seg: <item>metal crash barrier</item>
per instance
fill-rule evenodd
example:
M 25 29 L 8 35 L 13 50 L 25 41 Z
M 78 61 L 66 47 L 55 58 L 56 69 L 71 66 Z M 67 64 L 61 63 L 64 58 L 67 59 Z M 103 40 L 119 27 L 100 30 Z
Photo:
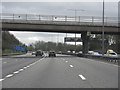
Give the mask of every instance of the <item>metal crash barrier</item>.
M 103 56 L 99 55 L 101 56 L 97 55 L 90 55 L 86 54 L 85 56 L 84 54 L 84 57 L 89 58 L 97 59 L 97 60 L 109 62 L 114 63 L 119 65 L 120 57 L 118 56 Z

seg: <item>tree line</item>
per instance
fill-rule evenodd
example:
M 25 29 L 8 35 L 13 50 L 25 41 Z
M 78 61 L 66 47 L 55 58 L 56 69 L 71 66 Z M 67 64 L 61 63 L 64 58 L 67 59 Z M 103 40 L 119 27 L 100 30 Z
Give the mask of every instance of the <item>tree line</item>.
M 37 41 L 34 43 L 33 43 L 28 46 L 28 50 L 33 51 L 39 50 L 48 51 L 54 51 L 58 52 L 60 51 L 64 52 L 71 51 L 71 52 L 76 50 L 75 49 L 78 51 L 81 51 L 82 49 L 82 45 L 76 45 L 76 48 L 75 45 L 67 44 L 68 43 L 64 43 L 58 42 L 60 43 L 51 42 Z
M 57 52 L 60 51 L 64 52 L 69 51 L 75 51 L 77 52 L 82 51 L 82 45 L 78 44 L 80 45 L 76 45 L 76 48 L 75 45 L 73 45 L 65 43 L 60 43 L 60 42 L 58 43 L 52 42 L 36 41 L 35 43 L 31 43 L 28 47 L 28 50 L 34 51 L 39 50 L 48 51 L 53 50 Z M 120 36 L 118 35 L 105 35 L 105 41 L 104 45 L 105 49 L 104 53 L 106 53 L 108 49 L 111 49 L 118 53 L 120 53 Z M 87 44 L 90 44 L 88 45 L 89 51 L 95 51 L 101 53 L 102 53 L 102 35 L 100 34 L 92 34 L 87 38 L 92 39 L 96 40 L 95 41 L 91 41 Z
M 13 50 L 13 46 L 16 45 L 22 45 L 25 50 L 32 51 L 40 50 L 47 51 L 48 51 L 52 50 L 57 52 L 61 51 L 64 52 L 71 51 L 75 51 L 76 49 L 76 52 L 82 51 L 82 45 L 78 44 L 80 45 L 76 45 L 76 48 L 75 45 L 73 45 L 65 43 L 57 42 L 59 43 L 51 42 L 37 41 L 34 43 L 32 43 L 28 46 L 27 46 L 19 41 L 14 35 L 7 31 L 2 31 L 2 49 L 3 53 L 6 52 L 4 53 L 8 52 L 6 53 L 11 52 L 20 52 L 18 51 Z M 109 49 L 111 49 L 118 53 L 120 53 L 120 35 L 106 35 L 105 33 L 105 40 L 106 38 L 107 42 L 105 42 L 105 52 Z M 102 43 L 100 42 L 91 42 L 87 43 L 89 44 L 89 51 L 96 51 L 101 53 L 102 51 Z M 87 38 L 91 38 L 97 40 L 95 41 L 99 40 L 98 41 L 102 39 L 102 35 L 100 34 L 89 34 L 91 35 Z
M 14 35 L 7 31 L 2 31 L 2 52 L 5 53 L 15 53 L 13 52 L 17 53 L 15 52 L 21 52 L 17 50 L 13 50 L 13 46 L 16 45 L 22 45 L 25 49 L 26 45 L 20 42 Z

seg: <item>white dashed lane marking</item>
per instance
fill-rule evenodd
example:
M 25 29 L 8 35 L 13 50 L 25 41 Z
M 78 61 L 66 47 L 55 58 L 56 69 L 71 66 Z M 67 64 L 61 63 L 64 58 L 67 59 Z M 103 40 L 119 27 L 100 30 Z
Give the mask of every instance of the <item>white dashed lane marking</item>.
M 30 66 L 27 66 L 28 69 Z
M 73 65 L 70 65 L 70 67 L 73 67 Z
M 6 79 L 7 78 L 9 78 L 15 75 L 16 74 L 17 74 L 24 70 L 37 63 L 41 60 L 45 59 L 43 58 L 27 66 L 22 68 L 23 69 L 19 69 L 18 71 L 13 72 L 13 74 L 10 74 L 6 76 L 4 77 L 6 78 L 0 79 L 0 82 Z M 6 63 L 8 62 L 4 62 L 2 63 Z M 24 59 L 24 58 L 23 57 L 23 59 Z M 16 60 L 17 62 L 17 59 Z
M 24 67 L 25 70 L 27 67 Z
M 82 75 L 79 74 L 79 76 L 82 80 L 86 80 L 86 78 Z
M 4 80 L 5 79 L 0 79 L 0 82 Z
M 14 76 L 12 75 L 14 74 L 10 74 L 5 77 L 7 78 Z
M 23 71 L 25 69 L 21 69 L 18 71 Z
M 20 73 L 19 72 L 19 71 L 15 71 L 14 74 Z
M 69 61 L 64 61 L 67 63 Z

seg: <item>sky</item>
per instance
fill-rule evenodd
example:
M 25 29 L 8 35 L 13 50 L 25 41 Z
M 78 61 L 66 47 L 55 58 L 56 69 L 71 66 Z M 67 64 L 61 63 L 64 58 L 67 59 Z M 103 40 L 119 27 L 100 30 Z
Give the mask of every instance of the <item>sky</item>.
M 84 2 L 81 0 L 76 0 L 73 2 L 70 0 L 66 0 L 66 2 L 56 2 L 58 1 L 54 2 L 54 0 L 44 0 L 44 3 L 43 0 L 39 0 L 39 2 L 36 0 L 29 0 L 29 2 L 26 0 L 24 0 L 24 2 L 21 0 L 16 1 L 18 2 L 14 2 L 14 0 L 4 0 L 4 2 L 2 2 L 2 7 L 0 4 L 0 8 L 2 8 L 2 13 L 26 14 L 32 14 L 49 15 L 60 15 L 75 16 L 75 12 L 69 9 L 85 10 L 83 11 L 77 11 L 77 16 L 102 16 L 102 0 L 96 0 L 96 2 L 93 1 L 95 0 L 88 0 L 90 1 L 86 0 Z M 63 42 L 64 42 L 64 38 L 66 35 L 66 33 L 53 33 L 35 32 L 16 32 L 10 31 L 10 33 L 14 34 L 20 41 L 28 45 L 31 43 L 35 43 L 34 42 L 39 40 L 44 41 Z M 120 0 L 105 0 L 105 16 L 108 17 L 117 17 L 118 15 L 118 1 Z M 73 34 L 67 34 L 67 36 L 72 37 L 76 36 Z M 77 35 L 77 37 L 80 37 L 80 35 Z M 63 0 L 59 0 L 61 1 Z
M 73 0 L 17 0 L 17 2 L 73 2 Z M 99 2 L 104 1 L 102 0 L 74 0 L 74 2 Z M 16 2 L 16 0 L 2 0 L 2 2 Z M 106 2 L 118 2 L 120 0 L 104 0 Z

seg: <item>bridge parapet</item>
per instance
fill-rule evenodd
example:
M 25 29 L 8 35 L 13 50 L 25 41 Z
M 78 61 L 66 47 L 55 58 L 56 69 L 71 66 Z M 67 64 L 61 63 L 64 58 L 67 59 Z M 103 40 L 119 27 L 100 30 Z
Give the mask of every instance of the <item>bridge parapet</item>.
M 74 17 L 70 16 L 66 16 L 50 15 L 44 15 L 28 14 L 8 14 L 3 13 L 0 17 L 1 17 L 3 23 L 25 23 L 40 24 L 56 24 L 63 25 L 61 24 L 68 25 L 83 25 L 102 26 L 102 17 L 98 17 L 84 16 L 80 16 Z M 116 17 L 105 17 L 105 26 L 117 26 L 118 28 L 118 18 Z

